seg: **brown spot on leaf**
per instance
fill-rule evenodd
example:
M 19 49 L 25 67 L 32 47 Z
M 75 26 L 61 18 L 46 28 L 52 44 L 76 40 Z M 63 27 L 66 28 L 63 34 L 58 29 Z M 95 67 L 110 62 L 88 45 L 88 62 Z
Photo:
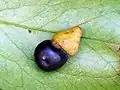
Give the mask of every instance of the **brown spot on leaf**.
M 33 31 L 29 30 L 27 31 L 30 33 Z

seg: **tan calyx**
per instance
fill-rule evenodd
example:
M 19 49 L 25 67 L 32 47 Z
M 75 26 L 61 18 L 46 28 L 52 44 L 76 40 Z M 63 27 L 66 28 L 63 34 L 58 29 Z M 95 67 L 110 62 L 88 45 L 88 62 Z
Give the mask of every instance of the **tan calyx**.
M 56 33 L 53 37 L 52 40 L 65 50 L 68 54 L 72 56 L 75 55 L 78 50 L 80 43 L 80 39 L 82 35 L 82 31 L 80 27 L 78 26 L 74 26 L 76 27 L 73 27 L 65 31 L 61 31 Z

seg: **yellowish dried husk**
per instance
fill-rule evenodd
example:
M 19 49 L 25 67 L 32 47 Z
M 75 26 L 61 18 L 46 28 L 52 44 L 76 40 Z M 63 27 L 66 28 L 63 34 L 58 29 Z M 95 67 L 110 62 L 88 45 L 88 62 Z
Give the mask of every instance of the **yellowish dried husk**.
M 80 27 L 78 26 L 74 26 L 76 27 L 73 27 L 65 31 L 61 31 L 56 33 L 53 37 L 52 40 L 65 50 L 68 54 L 72 56 L 76 54 L 79 48 L 80 44 L 80 40 L 82 35 L 82 31 Z

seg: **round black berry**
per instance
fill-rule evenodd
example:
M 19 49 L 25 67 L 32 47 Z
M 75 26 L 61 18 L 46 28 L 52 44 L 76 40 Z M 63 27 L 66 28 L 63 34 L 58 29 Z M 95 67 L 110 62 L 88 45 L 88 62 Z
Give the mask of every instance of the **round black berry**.
M 57 48 L 53 45 L 51 40 L 46 40 L 44 41 L 39 44 L 38 45 L 35 50 L 34 55 L 37 65 L 42 69 L 46 70 L 47 71 L 51 71 L 59 68 L 65 64 L 68 59 L 69 55 L 68 56 L 67 52 L 60 48 Z

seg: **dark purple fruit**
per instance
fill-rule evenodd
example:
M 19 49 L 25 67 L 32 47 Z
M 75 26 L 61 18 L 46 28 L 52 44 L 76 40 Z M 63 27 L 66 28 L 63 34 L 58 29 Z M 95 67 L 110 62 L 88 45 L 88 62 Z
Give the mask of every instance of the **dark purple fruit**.
M 53 45 L 51 40 L 46 40 L 42 42 L 36 47 L 34 54 L 35 59 L 37 64 L 40 68 L 45 70 L 46 71 L 50 71 L 55 70 L 59 68 L 65 64 L 68 59 L 69 55 L 68 56 L 67 52 L 60 48 L 58 48 Z

